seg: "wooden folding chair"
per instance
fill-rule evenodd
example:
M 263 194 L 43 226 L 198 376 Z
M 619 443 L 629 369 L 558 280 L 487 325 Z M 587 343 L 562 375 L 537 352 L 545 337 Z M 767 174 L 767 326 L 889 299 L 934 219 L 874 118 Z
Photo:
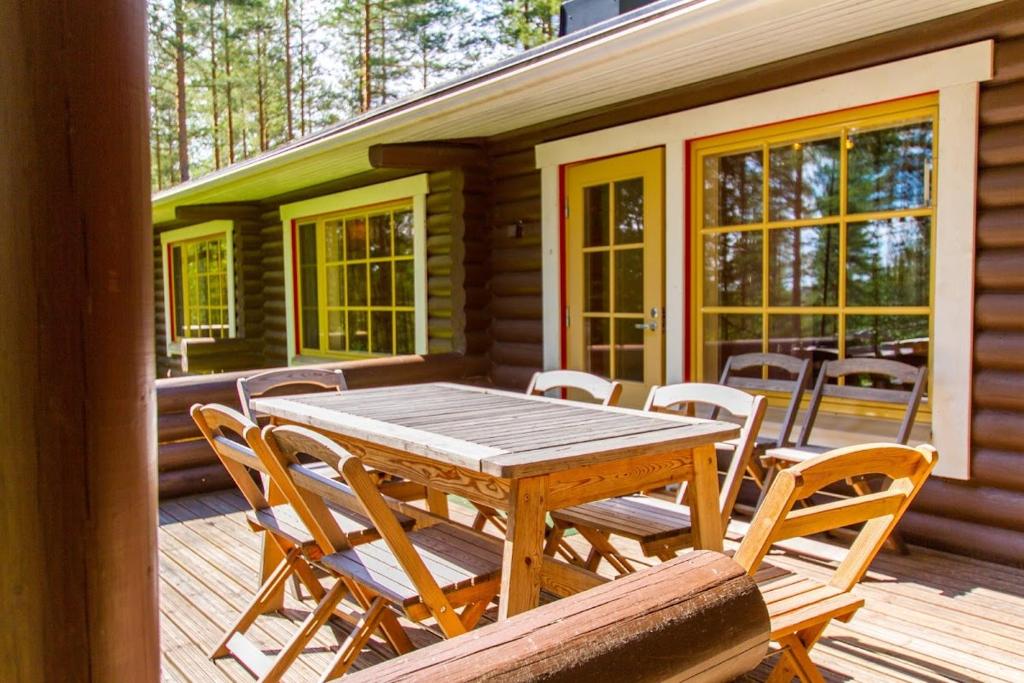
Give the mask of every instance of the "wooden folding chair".
M 578 391 L 586 394 L 603 405 L 610 406 L 617 406 L 622 390 L 621 383 L 605 379 L 585 372 L 570 370 L 554 370 L 534 373 L 526 391 L 527 395 L 543 395 L 549 391 L 557 389 Z M 493 508 L 474 503 L 478 511 L 471 527 L 480 532 L 489 521 L 502 535 L 506 533 L 507 521 L 503 514 Z M 579 564 L 584 561 L 573 548 L 564 542 L 558 541 L 556 545 L 558 553 L 571 562 Z
M 574 528 L 591 544 L 592 550 L 584 566 L 593 571 L 603 558 L 621 574 L 634 572 L 635 568 L 611 543 L 610 536 L 614 535 L 629 538 L 638 542 L 645 556 L 655 556 L 663 560 L 674 558 L 678 550 L 693 545 L 692 519 L 689 508 L 682 504 L 686 496 L 685 482 L 680 487 L 675 503 L 640 494 L 592 502 L 551 512 L 555 528 L 549 533 L 546 551 L 552 551 L 568 528 Z M 755 444 L 767 404 L 765 397 L 752 395 L 735 388 L 712 384 L 691 383 L 651 388 L 645 407 L 649 411 L 662 412 L 696 404 L 706 404 L 744 420 L 740 436 L 731 450 L 731 459 L 720 493 L 720 505 L 723 529 L 727 529 L 743 478 L 751 463 Z
M 783 651 L 768 681 L 790 681 L 794 675 L 806 683 L 823 681 L 821 674 L 810 659 L 809 652 L 833 618 L 847 622 L 865 602 L 852 592 L 926 480 L 937 461 L 937 453 L 930 445 L 913 448 L 898 444 L 867 444 L 834 450 L 818 456 L 779 473 L 755 516 L 734 558 L 756 580 L 767 604 L 771 621 L 771 638 Z M 773 543 L 790 538 L 810 535 L 858 523 L 864 523 L 850 549 L 829 581 L 825 583 L 762 563 Z M 811 496 L 833 482 L 870 475 L 881 474 L 888 478 L 889 484 L 877 493 L 794 509 L 798 501 L 811 502 Z
M 266 542 L 277 548 L 282 559 L 269 571 L 253 599 L 209 655 L 214 659 L 231 654 L 262 680 L 275 681 L 291 663 L 314 633 L 296 632 L 296 649 L 291 653 L 282 652 L 276 659 L 269 658 L 243 635 L 260 615 L 279 608 L 281 591 L 290 577 L 296 577 L 316 600 L 323 600 L 325 592 L 307 560 L 308 556 L 318 554 L 318 547 L 312 535 L 290 505 L 286 503 L 272 485 L 265 496 L 253 475 L 267 475 L 265 448 L 257 425 L 233 409 L 214 404 L 204 406 L 196 404 L 191 409 L 192 417 L 250 506 L 246 519 L 252 529 L 262 534 Z M 341 499 L 326 512 L 352 545 L 380 538 L 367 517 L 352 510 L 356 502 L 351 493 L 347 499 Z M 403 516 L 401 524 L 412 526 L 412 519 Z
M 327 680 L 343 674 L 354 662 L 373 631 L 380 625 L 398 655 L 413 647 L 394 617 L 396 610 L 415 622 L 433 618 L 447 638 L 459 635 L 474 627 L 499 589 L 502 547 L 495 539 L 443 522 L 406 533 L 359 459 L 320 434 L 297 426 L 266 427 L 263 432 L 269 458 L 265 462 L 272 480 L 280 483 L 281 489 L 314 536 L 323 555 L 316 563 L 337 578 L 335 585 L 345 587 L 321 602 L 310 616 L 313 625 L 320 626 L 344 591 L 351 592 L 365 610 L 355 629 L 341 646 L 321 680 Z M 299 455 L 311 456 L 339 472 L 380 534 L 382 539 L 357 546 L 350 544 L 345 533 L 326 512 L 326 507 L 348 493 L 343 483 L 324 477 L 302 463 Z
M 311 391 L 341 391 L 348 388 L 341 369 L 311 368 L 282 368 L 263 371 L 237 380 L 237 389 L 243 413 L 252 421 L 256 421 L 250 404 L 252 399 L 274 392 L 279 392 L 283 389 L 288 389 L 290 393 L 297 393 L 305 389 Z

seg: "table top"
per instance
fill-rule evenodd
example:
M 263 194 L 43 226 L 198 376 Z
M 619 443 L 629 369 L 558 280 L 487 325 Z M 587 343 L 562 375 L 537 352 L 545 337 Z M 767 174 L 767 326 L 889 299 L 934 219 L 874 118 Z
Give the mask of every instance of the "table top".
M 512 478 L 532 476 L 642 455 L 672 452 L 738 437 L 740 429 L 733 423 L 591 404 L 451 383 L 430 383 L 253 399 L 252 409 L 276 418 L 499 477 Z

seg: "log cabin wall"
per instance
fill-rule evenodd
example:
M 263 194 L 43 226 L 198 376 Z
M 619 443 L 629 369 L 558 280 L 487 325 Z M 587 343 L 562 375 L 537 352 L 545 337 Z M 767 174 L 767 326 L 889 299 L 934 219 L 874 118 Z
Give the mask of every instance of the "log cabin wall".
M 490 223 L 491 253 L 491 380 L 498 386 L 521 389 L 542 365 L 542 321 L 540 223 L 540 177 L 533 164 L 535 144 L 751 94 L 989 38 L 996 40 L 996 75 L 981 92 L 978 204 L 976 322 L 972 479 L 969 483 L 935 479 L 929 482 L 901 526 L 910 541 L 1014 564 L 1024 564 L 1024 239 L 1024 0 L 1010 1 L 694 85 L 489 140 L 494 185 Z

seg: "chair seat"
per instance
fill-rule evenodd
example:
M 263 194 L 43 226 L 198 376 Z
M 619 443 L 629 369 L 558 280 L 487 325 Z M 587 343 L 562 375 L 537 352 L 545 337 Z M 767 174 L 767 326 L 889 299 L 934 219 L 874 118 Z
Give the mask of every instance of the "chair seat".
M 854 594 L 766 563 L 761 565 L 754 577 L 768 608 L 771 625 L 770 637 L 774 640 L 797 633 L 812 625 L 826 623 L 831 619 L 848 620 L 864 603 L 863 599 Z
M 619 535 L 646 544 L 679 536 L 690 536 L 692 521 L 687 507 L 645 495 L 631 495 L 597 501 L 554 511 L 551 516 L 555 521 L 591 528 L 604 533 Z
M 315 545 L 314 539 L 294 509 L 288 503 L 256 511 L 249 511 L 246 516 L 248 522 L 254 527 L 267 530 L 298 546 Z M 363 543 L 380 537 L 370 520 L 362 514 L 329 503 L 332 515 L 339 527 L 349 538 L 352 543 Z M 397 521 L 407 529 L 414 527 L 414 519 L 396 512 Z
M 443 592 L 448 595 L 467 588 L 499 580 L 502 560 L 502 544 L 497 539 L 442 523 L 407 533 L 408 538 Z M 332 571 L 352 579 L 382 595 L 394 604 L 409 608 L 422 602 L 418 590 L 404 570 L 399 566 L 394 554 L 382 538 L 322 558 L 319 562 Z
M 821 446 L 806 445 L 797 447 L 769 448 L 762 457 L 762 461 L 779 461 L 791 464 L 798 464 L 831 450 L 829 447 Z

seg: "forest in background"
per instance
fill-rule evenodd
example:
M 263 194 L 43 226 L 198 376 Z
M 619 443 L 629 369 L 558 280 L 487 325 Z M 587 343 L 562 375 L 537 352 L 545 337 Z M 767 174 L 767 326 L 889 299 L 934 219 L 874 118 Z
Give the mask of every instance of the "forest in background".
M 443 82 L 552 39 L 557 33 L 559 0 L 149 0 L 152 182 L 155 190 L 163 189 L 257 154 L 406 95 Z

